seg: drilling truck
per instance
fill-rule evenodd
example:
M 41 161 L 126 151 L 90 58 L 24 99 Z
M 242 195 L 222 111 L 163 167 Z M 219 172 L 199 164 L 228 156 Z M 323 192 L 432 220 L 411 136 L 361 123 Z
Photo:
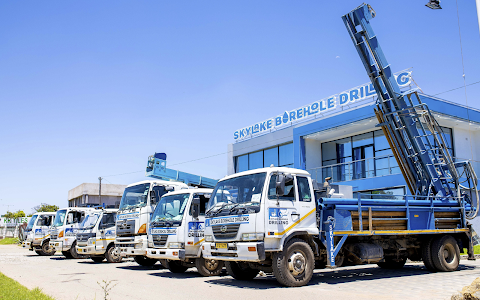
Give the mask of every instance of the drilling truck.
M 52 224 L 55 216 L 55 212 L 38 212 L 33 214 L 25 230 L 26 238 L 22 243 L 22 247 L 27 248 L 31 251 L 35 250 L 36 253 L 43 256 L 50 256 L 55 254 L 55 249 L 51 248 L 49 243 L 50 239 L 49 228 Z
M 92 259 L 94 262 L 99 263 L 106 259 L 110 263 L 117 263 L 122 261 L 122 258 L 118 249 L 115 245 L 115 222 L 118 209 L 110 209 L 99 206 L 93 211 L 88 214 L 80 225 L 76 235 L 77 241 L 77 253 L 84 255 Z
M 155 210 L 157 204 L 165 193 L 184 189 L 188 189 L 188 185 L 200 187 L 214 187 L 217 181 L 215 180 L 171 169 L 166 168 L 166 153 L 156 153 L 148 158 L 148 164 L 145 176 L 154 179 L 131 184 L 125 190 L 120 205 L 116 222 L 116 237 L 115 244 L 119 249 L 122 257 L 133 256 L 135 261 L 142 266 L 150 266 L 156 263 L 158 259 L 147 257 L 148 235 L 150 220 L 152 214 Z
M 227 176 L 218 182 L 207 205 L 205 224 L 205 242 L 201 245 L 204 259 L 224 260 L 228 273 L 236 279 L 245 280 L 254 279 L 260 270 L 273 273 L 279 283 L 285 286 L 304 286 L 310 281 L 315 267 L 335 268 L 345 262 L 352 264 L 376 263 L 383 268 L 402 268 L 407 260 L 422 260 L 428 271 L 457 271 L 460 259 L 460 249 L 467 249 L 468 259 L 474 259 L 471 226 L 467 221 L 476 217 L 479 207 L 476 173 L 469 161 L 453 161 L 448 150 L 444 135 L 427 105 L 421 102 L 416 90 L 401 91 L 369 22 L 376 15 L 371 6 L 363 4 L 342 17 L 378 96 L 375 112 L 411 193 L 396 199 L 375 195 L 365 199 L 360 192 L 354 197 L 350 186 L 328 184 L 329 177 L 319 187 L 307 171 L 292 168 L 274 167 L 251 170 Z M 228 200 L 227 194 L 234 196 Z

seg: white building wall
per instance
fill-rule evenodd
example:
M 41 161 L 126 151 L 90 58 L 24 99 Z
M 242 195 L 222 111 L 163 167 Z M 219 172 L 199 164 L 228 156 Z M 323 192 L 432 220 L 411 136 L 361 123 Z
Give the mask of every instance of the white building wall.
M 318 140 L 310 139 L 305 139 L 305 144 L 306 152 L 305 150 L 306 169 L 309 170 L 307 169 L 317 168 L 322 166 L 322 162 L 321 147 L 322 142 Z

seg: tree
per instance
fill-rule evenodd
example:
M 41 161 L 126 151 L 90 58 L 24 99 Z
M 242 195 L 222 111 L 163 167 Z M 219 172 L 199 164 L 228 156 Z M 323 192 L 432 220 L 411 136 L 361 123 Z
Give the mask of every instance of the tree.
M 9 211 L 8 211 L 2 216 L 5 218 L 9 218 L 7 219 L 14 218 L 14 213 L 13 213 Z
M 7 212 L 4 216 L 4 218 L 12 218 L 16 219 L 18 218 L 25 217 L 26 215 L 23 211 L 19 210 L 18 211 L 13 213 L 14 212 L 7 211 Z
M 32 209 L 36 212 L 56 212 L 59 208 L 58 206 L 54 205 L 50 205 L 45 203 L 41 203 L 41 205 L 37 206 L 36 206 Z

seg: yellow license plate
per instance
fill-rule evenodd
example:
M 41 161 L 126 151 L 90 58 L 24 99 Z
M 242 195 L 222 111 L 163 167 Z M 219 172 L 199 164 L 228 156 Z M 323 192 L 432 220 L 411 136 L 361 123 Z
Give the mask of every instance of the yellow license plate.
M 228 247 L 227 243 L 216 243 L 216 245 L 215 245 L 217 249 L 228 249 Z

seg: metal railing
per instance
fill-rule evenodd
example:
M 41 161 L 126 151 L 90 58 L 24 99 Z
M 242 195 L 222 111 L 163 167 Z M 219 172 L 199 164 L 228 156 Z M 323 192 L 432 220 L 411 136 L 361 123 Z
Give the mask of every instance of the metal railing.
M 375 157 L 359 160 L 314 168 L 306 169 L 317 182 L 323 182 L 325 177 L 332 177 L 331 183 L 355 180 L 397 174 L 401 174 L 401 171 L 393 154 Z M 458 158 L 454 158 L 455 161 L 470 161 L 477 173 L 480 173 L 480 162 L 467 159 Z

